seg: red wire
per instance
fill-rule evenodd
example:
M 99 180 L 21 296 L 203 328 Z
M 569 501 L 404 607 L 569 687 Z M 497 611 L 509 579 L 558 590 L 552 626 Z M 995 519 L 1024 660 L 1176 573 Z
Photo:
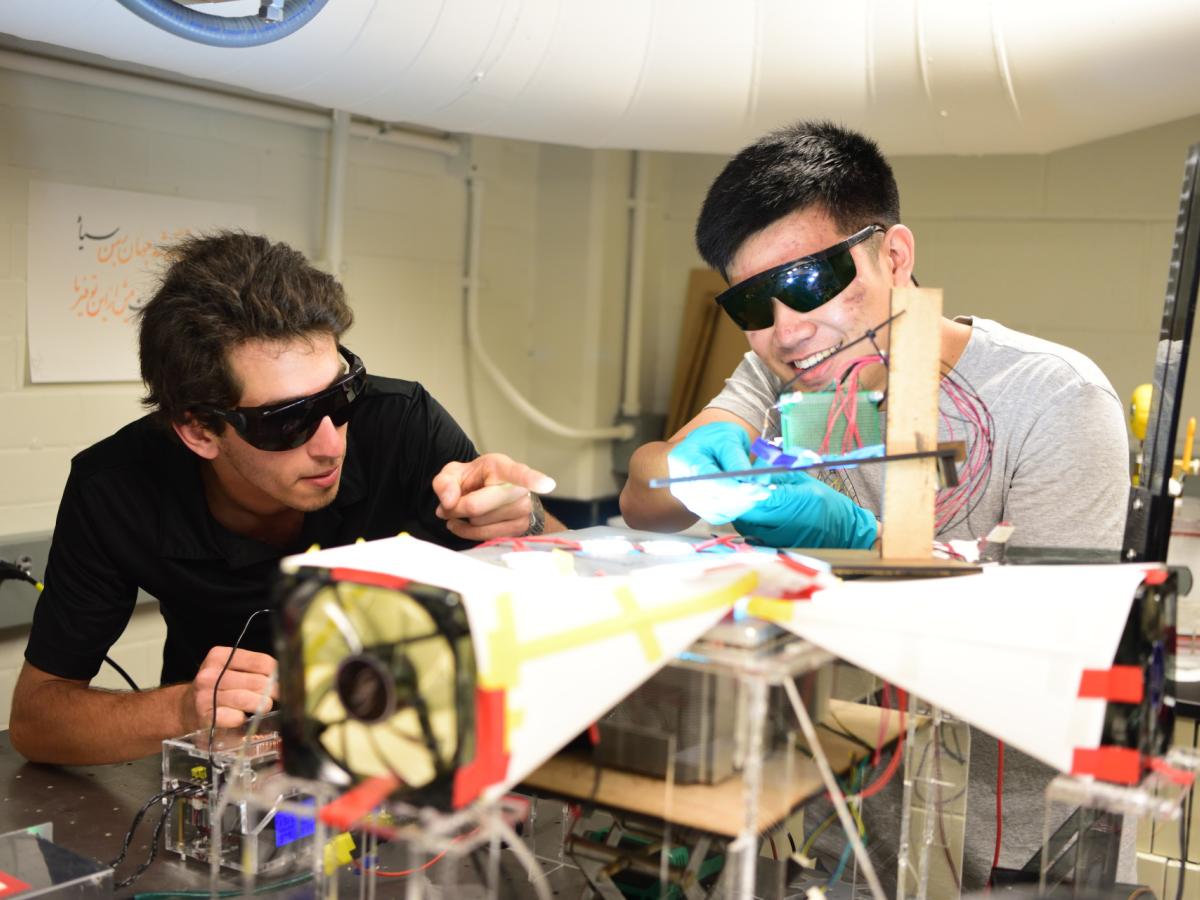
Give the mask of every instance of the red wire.
M 479 549 L 496 546 L 512 545 L 514 550 L 527 550 L 526 544 L 547 544 L 562 547 L 567 550 L 578 551 L 582 549 L 580 544 L 576 541 L 551 535 L 533 535 L 529 536 L 493 538 L 479 543 L 475 549 Z
M 889 685 L 884 681 L 882 689 L 882 713 L 880 720 L 875 749 L 872 758 L 872 766 L 878 766 L 886 733 L 891 706 L 890 689 Z
M 768 837 L 773 860 L 778 860 L 778 855 L 776 845 L 773 836 Z
M 858 799 L 863 800 L 875 795 L 885 788 L 897 771 L 902 754 L 905 737 L 905 717 L 906 695 L 900 688 L 896 688 L 897 704 L 899 711 L 899 728 L 896 747 L 886 769 L 875 782 L 858 792 Z
M 405 877 L 423 871 L 427 869 L 442 859 L 448 851 L 448 848 L 442 851 L 425 863 L 418 867 L 406 870 L 391 872 L 387 872 L 376 869 L 375 874 L 380 877 Z
M 1000 855 L 1003 826 L 1003 801 L 1004 765 L 1004 743 L 998 741 L 997 773 L 996 788 L 996 836 L 992 867 L 993 874 L 998 865 Z M 989 885 L 992 879 L 989 875 Z
M 410 869 L 392 872 L 381 871 L 376 867 L 375 874 L 380 877 L 405 877 L 426 870 L 442 859 L 448 851 L 448 847 L 421 865 Z M 456 843 L 475 834 L 478 828 L 454 838 L 451 844 Z M 362 868 L 361 860 L 355 860 L 356 868 Z

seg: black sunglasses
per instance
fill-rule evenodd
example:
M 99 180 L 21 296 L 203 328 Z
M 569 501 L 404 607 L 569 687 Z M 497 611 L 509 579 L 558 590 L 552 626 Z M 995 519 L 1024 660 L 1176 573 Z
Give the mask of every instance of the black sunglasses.
M 349 366 L 349 371 L 329 387 L 309 396 L 272 405 L 224 410 L 211 407 L 200 407 L 197 411 L 215 415 L 231 425 L 248 444 L 264 451 L 281 451 L 295 449 L 310 440 L 325 417 L 329 417 L 336 427 L 348 422 L 354 404 L 362 395 L 366 387 L 367 373 L 361 359 L 339 344 L 337 349 Z
M 817 253 L 773 267 L 733 286 L 716 296 L 715 300 L 742 330 L 750 331 L 771 327 L 774 322 L 773 299 L 778 299 L 792 309 L 802 313 L 812 311 L 845 290 L 856 277 L 857 271 L 850 249 L 876 234 L 887 231 L 881 225 L 873 224 L 857 232 L 845 240 Z

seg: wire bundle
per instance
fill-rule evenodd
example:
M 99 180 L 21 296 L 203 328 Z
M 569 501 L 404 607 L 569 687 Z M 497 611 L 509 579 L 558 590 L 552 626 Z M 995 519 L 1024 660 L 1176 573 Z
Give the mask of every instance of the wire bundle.
M 161 792 L 147 801 L 136 814 L 124 839 L 119 855 L 109 866 L 115 871 L 125 859 L 137 828 L 151 807 L 156 803 L 167 801 L 152 833 L 148 858 L 130 875 L 113 886 L 117 890 L 127 887 L 139 878 L 149 867 L 155 859 L 163 828 L 172 811 L 175 801 L 181 796 L 195 795 L 203 792 L 203 788 L 195 785 L 181 785 Z
M 965 378 L 952 369 L 942 374 L 941 389 L 956 410 L 953 414 L 939 413 L 950 440 L 965 439 L 967 446 L 967 457 L 960 470 L 959 485 L 939 491 L 935 506 L 935 529 L 938 534 L 948 531 L 968 520 L 990 481 L 994 444 L 994 419 L 986 404 Z
M 857 421 L 858 401 L 858 386 L 861 373 L 867 366 L 885 362 L 883 355 L 876 354 L 856 359 L 850 366 L 842 379 L 837 382 L 834 393 L 834 399 L 830 405 L 824 438 L 819 451 L 823 458 L 831 452 L 829 445 L 839 419 L 844 420 L 845 426 L 842 437 L 840 453 L 844 454 L 861 447 L 863 443 Z

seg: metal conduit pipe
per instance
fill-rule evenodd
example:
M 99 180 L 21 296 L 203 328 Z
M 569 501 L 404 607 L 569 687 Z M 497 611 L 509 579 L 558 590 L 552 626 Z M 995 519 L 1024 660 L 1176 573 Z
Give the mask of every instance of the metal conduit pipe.
M 327 0 L 285 0 L 281 3 L 263 3 L 267 15 L 239 16 L 220 16 L 191 9 L 172 0 L 117 0 L 121 5 L 140 18 L 171 34 L 194 42 L 216 47 L 237 48 L 260 46 L 286 37 L 305 25 L 325 6 Z
M 332 120 L 328 114 L 275 102 L 250 98 L 143 76 L 118 72 L 104 68 L 0 49 L 0 68 L 95 87 L 249 116 L 300 127 L 326 131 L 332 129 Z M 424 134 L 377 123 L 350 121 L 350 132 L 352 136 L 453 157 L 461 153 L 461 143 L 456 139 Z
M 467 272 L 464 293 L 467 337 L 469 350 L 480 362 L 488 376 L 509 402 L 528 419 L 540 428 L 562 437 L 584 440 L 603 440 L 628 439 L 634 436 L 634 427 L 628 424 L 593 428 L 581 428 L 565 425 L 553 419 L 534 406 L 507 378 L 483 347 L 478 325 L 478 300 L 483 191 L 482 181 L 476 177 L 467 177 L 469 203 Z
M 624 416 L 634 418 L 640 414 L 640 378 L 644 293 L 643 282 L 648 184 L 648 163 L 643 152 L 634 150 L 632 156 L 633 173 L 632 177 L 629 250 L 627 278 L 626 330 L 623 395 L 621 410 Z
M 327 181 L 327 189 L 323 240 L 324 244 L 323 257 L 319 264 L 335 277 L 339 277 L 342 264 L 345 211 L 345 196 L 348 161 L 349 129 L 349 114 L 343 110 L 335 110 L 332 115 L 332 126 Z

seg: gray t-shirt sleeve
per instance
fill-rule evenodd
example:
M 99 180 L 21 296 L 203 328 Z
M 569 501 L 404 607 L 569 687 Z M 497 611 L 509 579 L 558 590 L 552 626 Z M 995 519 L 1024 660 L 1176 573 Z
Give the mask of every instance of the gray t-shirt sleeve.
M 768 413 L 776 402 L 781 383 L 752 351 L 746 353 L 730 377 L 726 379 L 725 385 L 721 392 L 707 404 L 706 408 L 721 409 L 735 414 L 756 429 L 762 429 Z
M 1129 490 L 1129 458 L 1123 406 L 1111 390 L 1093 383 L 1084 382 L 1065 385 L 1035 420 L 1023 440 L 1007 491 L 1003 517 L 1015 526 L 1012 543 L 1025 546 L 1121 549 Z

